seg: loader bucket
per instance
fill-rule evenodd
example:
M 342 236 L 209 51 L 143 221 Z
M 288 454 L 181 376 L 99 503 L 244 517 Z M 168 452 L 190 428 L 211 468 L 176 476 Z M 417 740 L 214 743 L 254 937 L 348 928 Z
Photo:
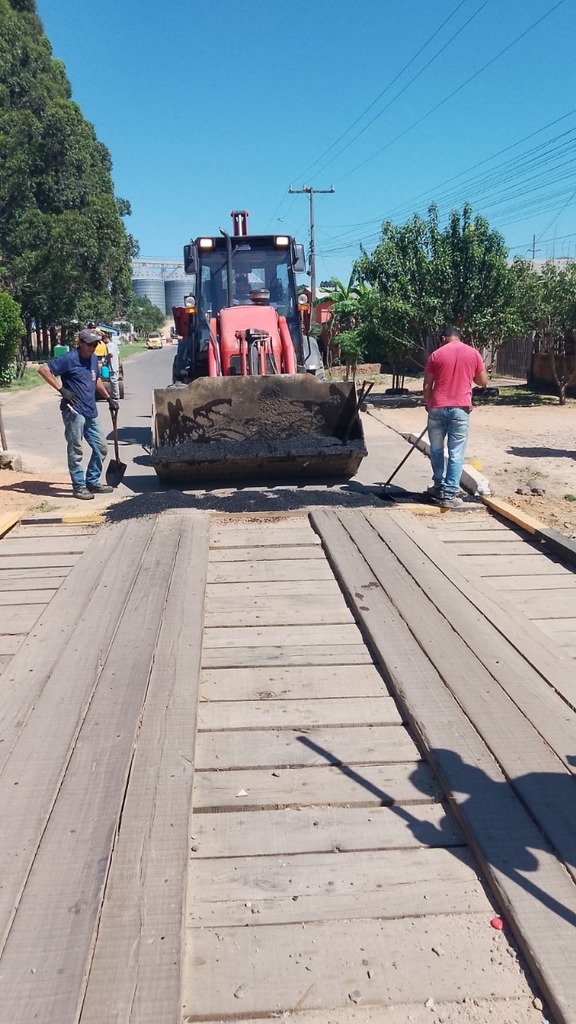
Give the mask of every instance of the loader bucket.
M 327 477 L 349 478 L 354 475 L 367 452 L 360 419 L 356 414 L 357 405 L 354 385 L 350 382 L 326 382 L 305 374 L 292 375 L 201 378 L 189 384 L 154 391 L 151 462 L 159 478 L 165 482 L 280 478 Z

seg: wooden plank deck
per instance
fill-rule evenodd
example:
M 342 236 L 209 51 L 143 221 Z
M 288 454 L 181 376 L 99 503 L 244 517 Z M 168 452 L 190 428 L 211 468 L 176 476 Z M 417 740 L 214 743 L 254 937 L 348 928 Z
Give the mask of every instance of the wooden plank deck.
M 427 529 L 413 524 L 405 531 L 405 515 L 317 512 L 311 517 L 372 651 L 379 656 L 406 715 L 445 786 L 464 829 L 506 911 L 507 918 L 550 1005 L 553 1018 L 563 1024 L 576 1021 L 576 977 L 573 966 L 576 955 L 576 824 L 573 743 L 576 716 L 560 694 L 574 690 L 573 668 L 545 654 L 550 671 L 534 669 L 539 653 L 532 648 L 529 661 L 513 644 L 503 647 L 503 636 L 518 633 L 518 622 L 499 608 L 499 627 L 478 614 L 477 606 L 451 578 L 451 567 L 439 568 L 427 555 Z
M 362 1002 L 363 1014 L 402 1003 L 402 1022 L 412 1018 L 433 994 L 455 1013 L 465 986 L 470 998 L 489 999 L 493 1021 L 503 1020 L 512 1005 L 524 1021 L 537 1020 L 530 989 L 515 960 L 505 955 L 506 937 L 488 927 L 493 910 L 453 816 L 442 803 L 434 778 L 404 725 L 379 668 L 370 655 L 329 570 L 318 575 L 321 559 L 291 560 L 291 588 L 285 592 L 287 564 L 280 534 L 267 538 L 261 526 L 227 524 L 212 532 L 219 557 L 209 563 L 192 818 L 183 1001 L 184 1021 L 259 1019 L 324 1010 L 332 1016 L 353 1011 L 355 999 Z M 299 542 L 307 550 L 319 538 L 302 525 Z M 260 546 L 260 583 L 254 583 L 254 547 Z M 494 962 L 514 969 L 494 970 Z
M 459 564 L 461 572 L 492 586 L 495 592 L 509 604 L 511 603 L 550 639 L 553 650 L 567 657 L 576 658 L 576 569 L 547 551 L 541 543 L 531 538 L 518 528 L 507 526 L 489 513 L 477 520 L 474 528 L 463 522 L 445 516 L 432 520 L 427 524 L 434 535 L 440 538 L 446 549 Z M 518 554 L 521 544 L 524 554 Z
M 184 513 L 105 527 L 72 570 L 4 672 L 0 692 L 0 734 L 3 740 L 0 779 L 2 887 L 0 891 L 0 1002 L 2 1021 L 18 1024 L 34 1019 L 49 1024 L 149 1020 L 174 1024 L 180 1021 L 180 949 L 188 842 L 188 813 L 193 772 L 195 725 L 209 525 L 204 515 Z
M 576 681 L 570 657 L 554 658 L 553 643 L 479 577 L 476 588 L 459 568 L 470 555 L 477 528 L 462 530 L 467 555 L 446 555 L 447 544 L 406 514 L 384 512 L 323 512 L 279 522 L 212 522 L 200 513 L 180 512 L 100 528 L 71 566 L 7 566 L 0 570 L 0 594 L 23 594 L 21 610 L 43 606 L 29 633 L 6 634 L 0 690 L 0 858 L 0 1022 L 8 1024 L 131 1024 L 250 1019 L 255 1022 L 289 1013 L 304 1024 L 403 1024 L 437 1017 L 469 1024 L 469 1003 L 482 1005 L 493 1024 L 538 1024 L 543 1018 L 512 944 L 514 932 L 548 1001 L 546 1018 L 559 1024 L 576 1024 L 576 815 L 573 810 Z M 52 536 L 31 528 L 5 558 L 47 558 Z M 83 536 L 71 527 L 58 557 L 64 558 Z M 513 559 L 540 559 L 517 551 L 518 540 L 501 540 Z M 489 927 L 496 906 L 507 921 L 504 933 Z M 493 887 L 487 895 L 476 857 Z M 492 523 L 490 544 L 504 531 Z
M 39 520 L 33 524 L 18 524 L 0 539 L 0 675 L 5 668 L 73 568 L 99 528 L 88 524 L 74 526 L 56 525 Z

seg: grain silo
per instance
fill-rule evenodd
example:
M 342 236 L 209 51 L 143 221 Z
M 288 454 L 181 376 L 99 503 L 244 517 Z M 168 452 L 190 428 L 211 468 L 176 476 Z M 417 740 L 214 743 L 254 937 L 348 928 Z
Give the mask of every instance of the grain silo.
M 163 279 L 150 277 L 151 278 L 136 278 L 132 280 L 134 290 L 138 296 L 146 297 L 166 315 L 165 288 L 165 283 Z
M 173 307 L 180 307 L 184 306 L 184 299 L 186 295 L 193 294 L 193 278 L 188 277 L 186 278 L 167 280 L 164 282 L 165 288 L 165 303 L 167 314 L 171 316 L 171 311 Z

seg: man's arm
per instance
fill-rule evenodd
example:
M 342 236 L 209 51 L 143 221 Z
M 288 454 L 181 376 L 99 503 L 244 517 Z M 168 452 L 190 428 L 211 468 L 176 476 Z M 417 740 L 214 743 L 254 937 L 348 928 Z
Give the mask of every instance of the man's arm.
M 109 395 L 107 390 L 100 377 L 98 376 L 96 379 L 96 391 L 103 399 L 109 400 Z
M 54 376 L 46 364 L 43 364 L 38 367 L 38 374 L 52 387 L 60 393 L 61 385 L 60 379 Z
M 481 387 L 486 387 L 488 383 L 488 375 L 486 370 L 482 369 L 477 373 L 473 379 L 474 384 Z
M 425 372 L 424 376 L 423 391 L 423 398 L 426 409 L 428 409 L 429 403 L 431 399 L 434 381 L 434 376 L 430 373 Z

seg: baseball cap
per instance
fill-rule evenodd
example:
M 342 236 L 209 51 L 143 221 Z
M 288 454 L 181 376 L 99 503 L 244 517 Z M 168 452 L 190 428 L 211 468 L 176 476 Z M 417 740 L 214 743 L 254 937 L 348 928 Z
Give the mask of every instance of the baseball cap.
M 79 337 L 80 341 L 90 345 L 97 345 L 100 341 L 100 335 L 96 332 L 89 329 L 85 329 L 80 332 Z

